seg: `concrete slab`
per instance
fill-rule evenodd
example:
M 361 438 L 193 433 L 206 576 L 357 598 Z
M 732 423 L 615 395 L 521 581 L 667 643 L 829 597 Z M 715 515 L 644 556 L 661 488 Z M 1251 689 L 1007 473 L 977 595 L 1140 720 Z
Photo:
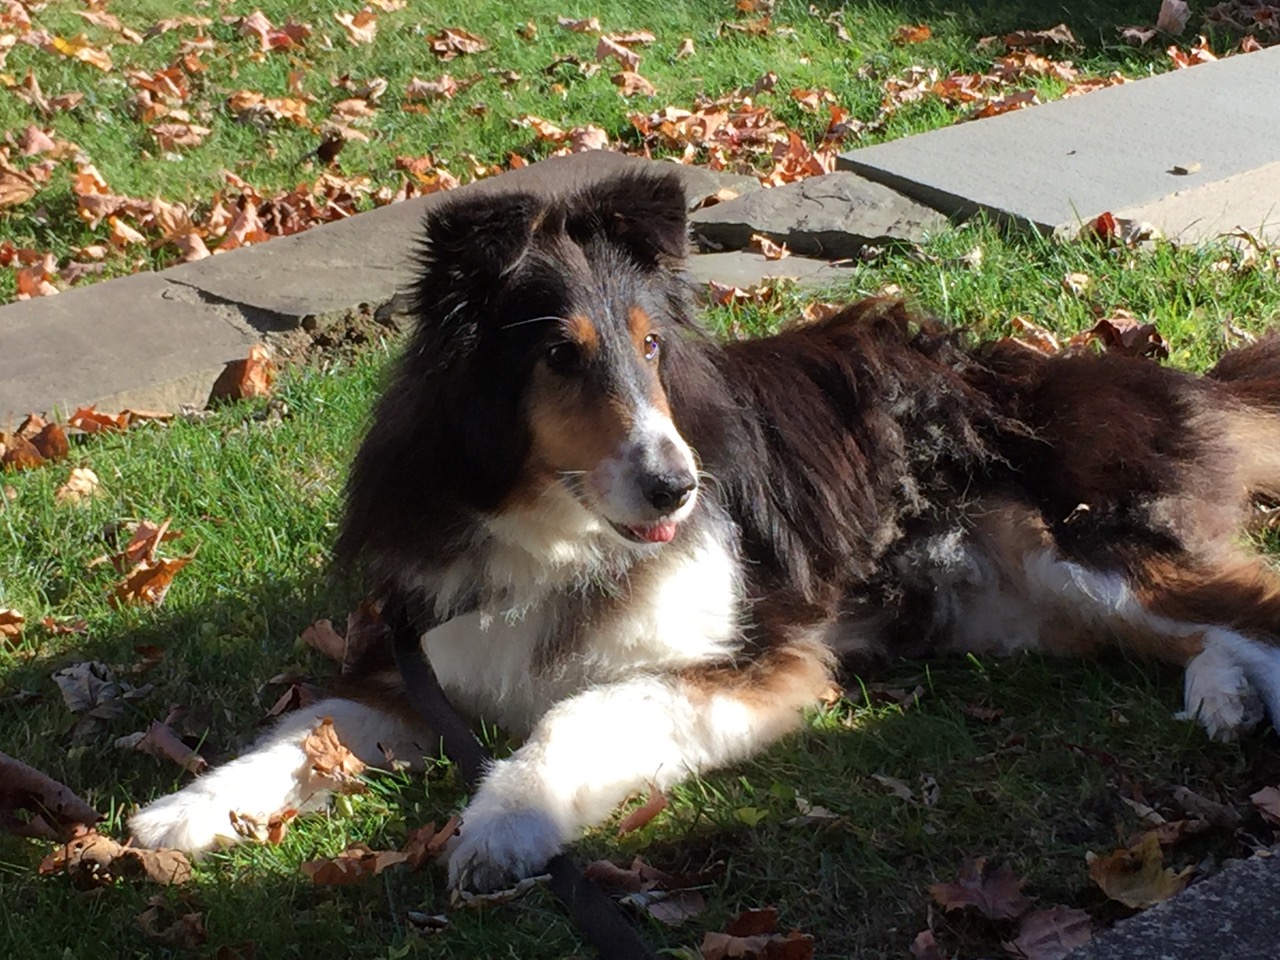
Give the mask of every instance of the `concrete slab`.
M 1170 194 L 1149 203 L 1113 211 L 1117 217 L 1148 222 L 1157 227 L 1165 237 L 1180 243 L 1199 243 L 1238 230 L 1245 230 L 1261 241 L 1269 243 L 1280 242 L 1280 161 L 1245 173 Z
M 412 273 L 412 252 L 421 232 L 422 220 L 431 207 L 460 191 L 431 195 L 363 213 L 349 219 L 170 269 L 163 275 L 175 282 L 189 285 L 215 301 L 238 304 L 245 308 L 248 320 L 263 330 L 287 329 L 308 320 L 319 326 L 354 309 L 375 313 L 390 302 Z M 559 193 L 617 171 L 650 168 L 675 171 L 683 178 L 692 208 L 724 187 L 741 193 L 760 186 L 754 179 L 667 162 L 655 162 L 601 150 L 548 160 L 461 188 L 463 192 L 478 193 L 517 189 Z
M 1279 46 L 1051 103 L 842 154 L 837 165 L 892 187 L 953 216 L 963 218 L 983 209 L 1005 221 L 1046 231 L 1067 227 L 1106 211 L 1116 212 L 1149 204 L 1175 191 L 1188 191 L 1252 171 L 1280 159 L 1280 99 L 1275 92 L 1280 70 Z M 1255 216 L 1240 215 L 1259 222 L 1276 200 L 1273 195 L 1259 197 Z M 1170 171 L 1197 163 L 1200 168 L 1184 176 Z
M 740 249 L 749 246 L 753 234 L 763 234 L 786 245 L 795 254 L 833 259 L 855 256 L 864 246 L 891 243 L 918 243 L 947 226 L 945 216 L 880 184 L 848 172 L 836 172 L 753 193 L 697 211 L 690 216 L 691 233 L 702 248 L 711 250 Z
M 231 311 L 202 303 L 196 295 L 156 274 L 142 274 L 69 291 L 58 296 L 16 303 L 0 310 L 0 424 L 14 423 L 28 412 L 73 411 L 76 406 L 92 402 L 111 412 L 127 407 L 176 411 L 182 403 L 205 404 L 212 383 L 226 361 L 242 357 L 260 335 Z
M 1276 906 L 1280 901 L 1280 846 L 1276 846 L 1267 855 L 1229 863 L 1219 873 L 1196 884 L 1175 897 L 1119 923 L 1068 955 L 1067 960 L 1206 960 L 1210 958 L 1230 958 L 1234 960 L 1274 960 L 1280 953 L 1276 935 Z
M 745 289 L 781 278 L 792 278 L 803 287 L 816 287 L 838 283 L 850 275 L 849 269 L 820 260 L 794 256 L 778 260 L 768 260 L 762 254 L 746 251 L 735 251 L 697 255 L 690 258 L 689 273 L 703 284 L 712 281 Z

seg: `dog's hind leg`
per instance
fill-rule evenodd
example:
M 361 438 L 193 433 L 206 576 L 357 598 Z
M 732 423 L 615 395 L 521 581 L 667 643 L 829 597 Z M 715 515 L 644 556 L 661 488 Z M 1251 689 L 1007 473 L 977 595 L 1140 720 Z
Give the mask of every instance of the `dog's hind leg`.
M 321 809 L 328 802 L 330 782 L 316 774 L 302 744 L 324 718 L 331 718 L 339 741 L 366 764 L 375 765 L 385 761 L 380 744 L 415 742 L 427 747 L 432 739 L 425 730 L 396 715 L 353 700 L 329 698 L 285 716 L 244 755 L 199 777 L 180 790 L 144 806 L 129 819 L 128 826 L 139 845 L 196 852 L 239 839 L 232 825 L 230 813 L 246 814 L 263 823 L 272 815 L 288 809 L 303 811 Z

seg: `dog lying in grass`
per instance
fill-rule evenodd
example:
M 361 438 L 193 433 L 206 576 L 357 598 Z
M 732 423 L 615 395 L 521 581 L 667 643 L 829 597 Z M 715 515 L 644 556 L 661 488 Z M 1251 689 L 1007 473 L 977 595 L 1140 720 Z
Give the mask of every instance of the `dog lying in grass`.
M 563 846 L 646 783 L 662 787 L 750 756 L 785 733 L 825 694 L 841 661 L 968 651 L 986 654 L 1035 648 L 1077 655 L 1111 643 L 1186 666 L 1185 708 L 1214 738 L 1230 737 L 1280 712 L 1280 579 L 1240 538 L 1254 498 L 1280 495 L 1280 339 L 1231 352 L 1203 379 L 1132 357 L 1084 352 L 1048 357 L 1004 343 L 976 345 L 890 300 L 871 299 L 764 339 L 716 343 L 697 325 L 683 269 L 686 202 L 675 175 L 622 174 L 554 199 L 517 192 L 451 199 L 431 215 L 417 288 L 418 325 L 393 374 L 350 475 L 346 515 L 336 550 L 424 610 L 420 642 L 457 707 L 525 738 L 513 755 L 492 764 L 462 815 L 461 833 L 448 855 L 451 883 L 485 891 L 537 872 Z M 230 810 L 258 817 L 325 802 L 301 743 L 324 716 L 357 757 L 377 763 L 380 743 L 431 742 L 406 700 L 388 650 L 372 650 L 352 676 L 349 691 L 288 716 L 245 755 L 136 812 L 129 824 L 140 843 L 200 851 L 231 835 Z

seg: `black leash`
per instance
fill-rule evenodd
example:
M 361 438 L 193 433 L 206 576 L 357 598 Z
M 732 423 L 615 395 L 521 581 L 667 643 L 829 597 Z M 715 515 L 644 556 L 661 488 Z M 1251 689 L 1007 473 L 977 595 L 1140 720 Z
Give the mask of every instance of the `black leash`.
M 492 757 L 449 702 L 421 645 L 421 636 L 434 625 L 419 604 L 410 605 L 401 595 L 395 593 L 386 604 L 384 617 L 391 630 L 395 659 L 403 680 L 408 701 L 441 738 L 445 755 L 460 767 L 468 787 L 474 789 Z M 605 960 L 655 960 L 655 953 L 651 952 L 611 899 L 583 875 L 565 853 L 560 853 L 548 863 L 549 889 L 564 905 L 574 925 Z

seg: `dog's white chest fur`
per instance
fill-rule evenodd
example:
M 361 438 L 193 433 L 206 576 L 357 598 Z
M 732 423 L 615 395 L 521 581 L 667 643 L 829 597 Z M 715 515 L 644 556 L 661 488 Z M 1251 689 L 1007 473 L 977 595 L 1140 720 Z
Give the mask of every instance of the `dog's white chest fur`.
M 468 711 L 523 734 L 553 703 L 595 684 L 613 682 L 635 674 L 668 671 L 729 656 L 739 632 L 740 589 L 736 563 L 723 544 L 706 534 L 692 534 L 699 538 L 678 551 L 659 547 L 629 570 L 619 568 L 600 547 L 600 536 L 584 536 L 575 549 L 561 537 L 538 557 L 529 538 L 503 544 L 493 551 L 485 572 L 494 600 L 429 632 L 422 643 L 445 689 Z M 566 552 L 578 555 L 563 566 L 548 559 L 563 559 Z M 583 568 L 595 571 L 595 577 L 582 577 Z

